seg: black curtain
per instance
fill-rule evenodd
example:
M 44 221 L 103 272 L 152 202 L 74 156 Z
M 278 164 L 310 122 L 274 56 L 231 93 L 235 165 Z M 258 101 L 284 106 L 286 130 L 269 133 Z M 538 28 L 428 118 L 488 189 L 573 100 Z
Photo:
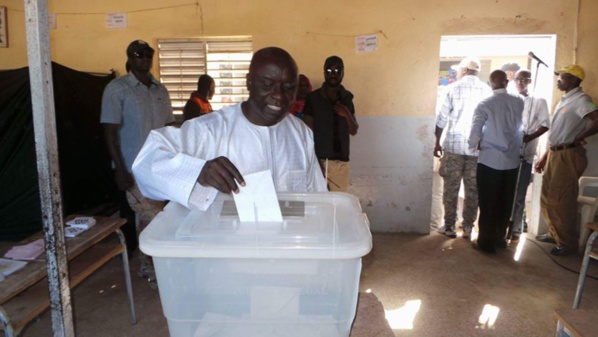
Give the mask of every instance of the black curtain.
M 113 201 L 116 189 L 112 177 L 110 157 L 105 147 L 99 120 L 102 94 L 105 87 L 116 75 L 112 74 L 105 76 L 97 76 L 67 68 L 56 63 L 52 63 L 56 116 L 63 210 L 64 215 L 94 208 Z M 28 67 L 14 70 L 0 71 L 0 241 L 14 241 L 28 236 L 42 228 L 39 191 L 38 186 L 31 99 Z

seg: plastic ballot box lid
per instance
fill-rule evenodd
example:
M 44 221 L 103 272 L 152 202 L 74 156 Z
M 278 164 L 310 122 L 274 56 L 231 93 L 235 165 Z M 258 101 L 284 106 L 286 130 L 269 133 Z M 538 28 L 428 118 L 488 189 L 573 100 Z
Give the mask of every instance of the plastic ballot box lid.
M 317 259 L 350 259 L 359 258 L 369 253 L 372 247 L 372 240 L 367 216 L 362 211 L 358 199 L 350 194 L 336 192 L 319 192 L 315 193 L 277 193 L 283 217 L 283 222 L 241 222 L 237 213 L 234 201 L 231 195 L 220 194 L 207 211 L 192 211 L 176 202 L 171 202 L 157 215 L 140 236 L 140 249 L 146 254 L 154 257 L 177 258 L 254 258 Z

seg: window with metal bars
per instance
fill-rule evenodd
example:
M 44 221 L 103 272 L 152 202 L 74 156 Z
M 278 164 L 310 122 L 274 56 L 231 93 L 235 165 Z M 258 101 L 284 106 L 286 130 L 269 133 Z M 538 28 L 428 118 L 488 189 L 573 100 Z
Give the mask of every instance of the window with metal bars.
M 165 85 L 170 95 L 174 112 L 180 114 L 191 93 L 197 89 L 197 81 L 200 75 L 207 74 L 214 78 L 216 89 L 215 94 L 210 102 L 214 110 L 246 100 L 249 94 L 246 88 L 246 77 L 253 52 L 251 37 L 212 37 L 208 38 L 170 39 L 158 39 L 159 74 L 161 83 Z

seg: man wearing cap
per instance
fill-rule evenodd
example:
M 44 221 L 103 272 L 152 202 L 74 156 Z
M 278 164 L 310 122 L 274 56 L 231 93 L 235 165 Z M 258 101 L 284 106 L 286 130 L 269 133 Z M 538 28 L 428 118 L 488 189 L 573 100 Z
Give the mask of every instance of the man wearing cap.
M 479 59 L 468 57 L 461 61 L 456 68 L 458 80 L 447 87 L 443 97 L 443 103 L 436 115 L 434 156 L 441 158 L 439 173 L 443 178 L 444 184 L 443 188 L 444 224 L 440 231 L 452 238 L 456 238 L 456 228 L 458 195 L 461 183 L 463 181 L 465 192 L 463 211 L 463 238 L 469 238 L 475 221 L 477 217 L 478 195 L 476 184 L 477 156 L 477 151 L 468 147 L 468 137 L 471 129 L 473 113 L 479 102 L 493 94 L 490 88 L 477 77 L 480 67 Z M 439 143 L 445 127 L 447 130 L 443 144 Z
M 555 110 L 549 137 L 549 148 L 535 166 L 537 173 L 544 171 L 541 196 L 541 208 L 542 214 L 549 228 L 549 236 L 538 236 L 539 240 L 546 241 L 552 237 L 558 245 L 549 252 L 553 255 L 559 256 L 577 253 L 578 246 L 577 223 L 577 210 L 578 180 L 582 175 L 587 166 L 586 151 L 584 147 L 586 138 L 598 133 L 598 110 L 591 97 L 584 93 L 580 85 L 585 77 L 584 69 L 577 65 L 569 65 L 556 72 L 559 77 L 557 84 L 558 89 L 565 92 Z
M 353 95 L 341 85 L 344 75 L 344 67 L 343 60 L 337 56 L 331 56 L 326 59 L 324 65 L 324 73 L 325 81 L 320 88 L 307 95 L 304 110 L 304 121 L 314 132 L 315 151 L 331 191 L 339 191 L 346 192 L 349 184 L 350 170 L 349 164 L 350 144 L 350 137 L 356 134 L 359 126 L 355 118 L 355 111 L 353 103 Z
M 116 185 L 119 191 L 126 191 L 127 200 L 131 208 L 137 214 L 139 223 L 136 232 L 140 233 L 163 207 L 164 203 L 144 198 L 141 194 L 131 172 L 131 168 L 134 160 L 151 130 L 159 128 L 174 122 L 170 98 L 165 87 L 154 78 L 150 72 L 154 51 L 145 41 L 137 40 L 130 43 L 126 51 L 128 59 L 127 64 L 130 70 L 128 74 L 110 82 L 104 91 L 102 100 L 101 119 L 104 129 L 104 135 L 109 153 L 113 161 Z M 150 258 L 141 253 L 141 263 L 140 277 L 147 277 L 150 282 L 156 279 Z

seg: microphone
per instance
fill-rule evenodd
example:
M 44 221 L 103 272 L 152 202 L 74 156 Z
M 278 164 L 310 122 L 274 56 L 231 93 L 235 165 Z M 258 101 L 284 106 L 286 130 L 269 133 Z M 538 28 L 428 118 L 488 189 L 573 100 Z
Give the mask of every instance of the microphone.
M 532 52 L 531 51 L 528 53 L 528 57 L 533 59 L 537 61 L 540 64 L 542 64 L 547 67 L 549 66 L 539 58 Z

